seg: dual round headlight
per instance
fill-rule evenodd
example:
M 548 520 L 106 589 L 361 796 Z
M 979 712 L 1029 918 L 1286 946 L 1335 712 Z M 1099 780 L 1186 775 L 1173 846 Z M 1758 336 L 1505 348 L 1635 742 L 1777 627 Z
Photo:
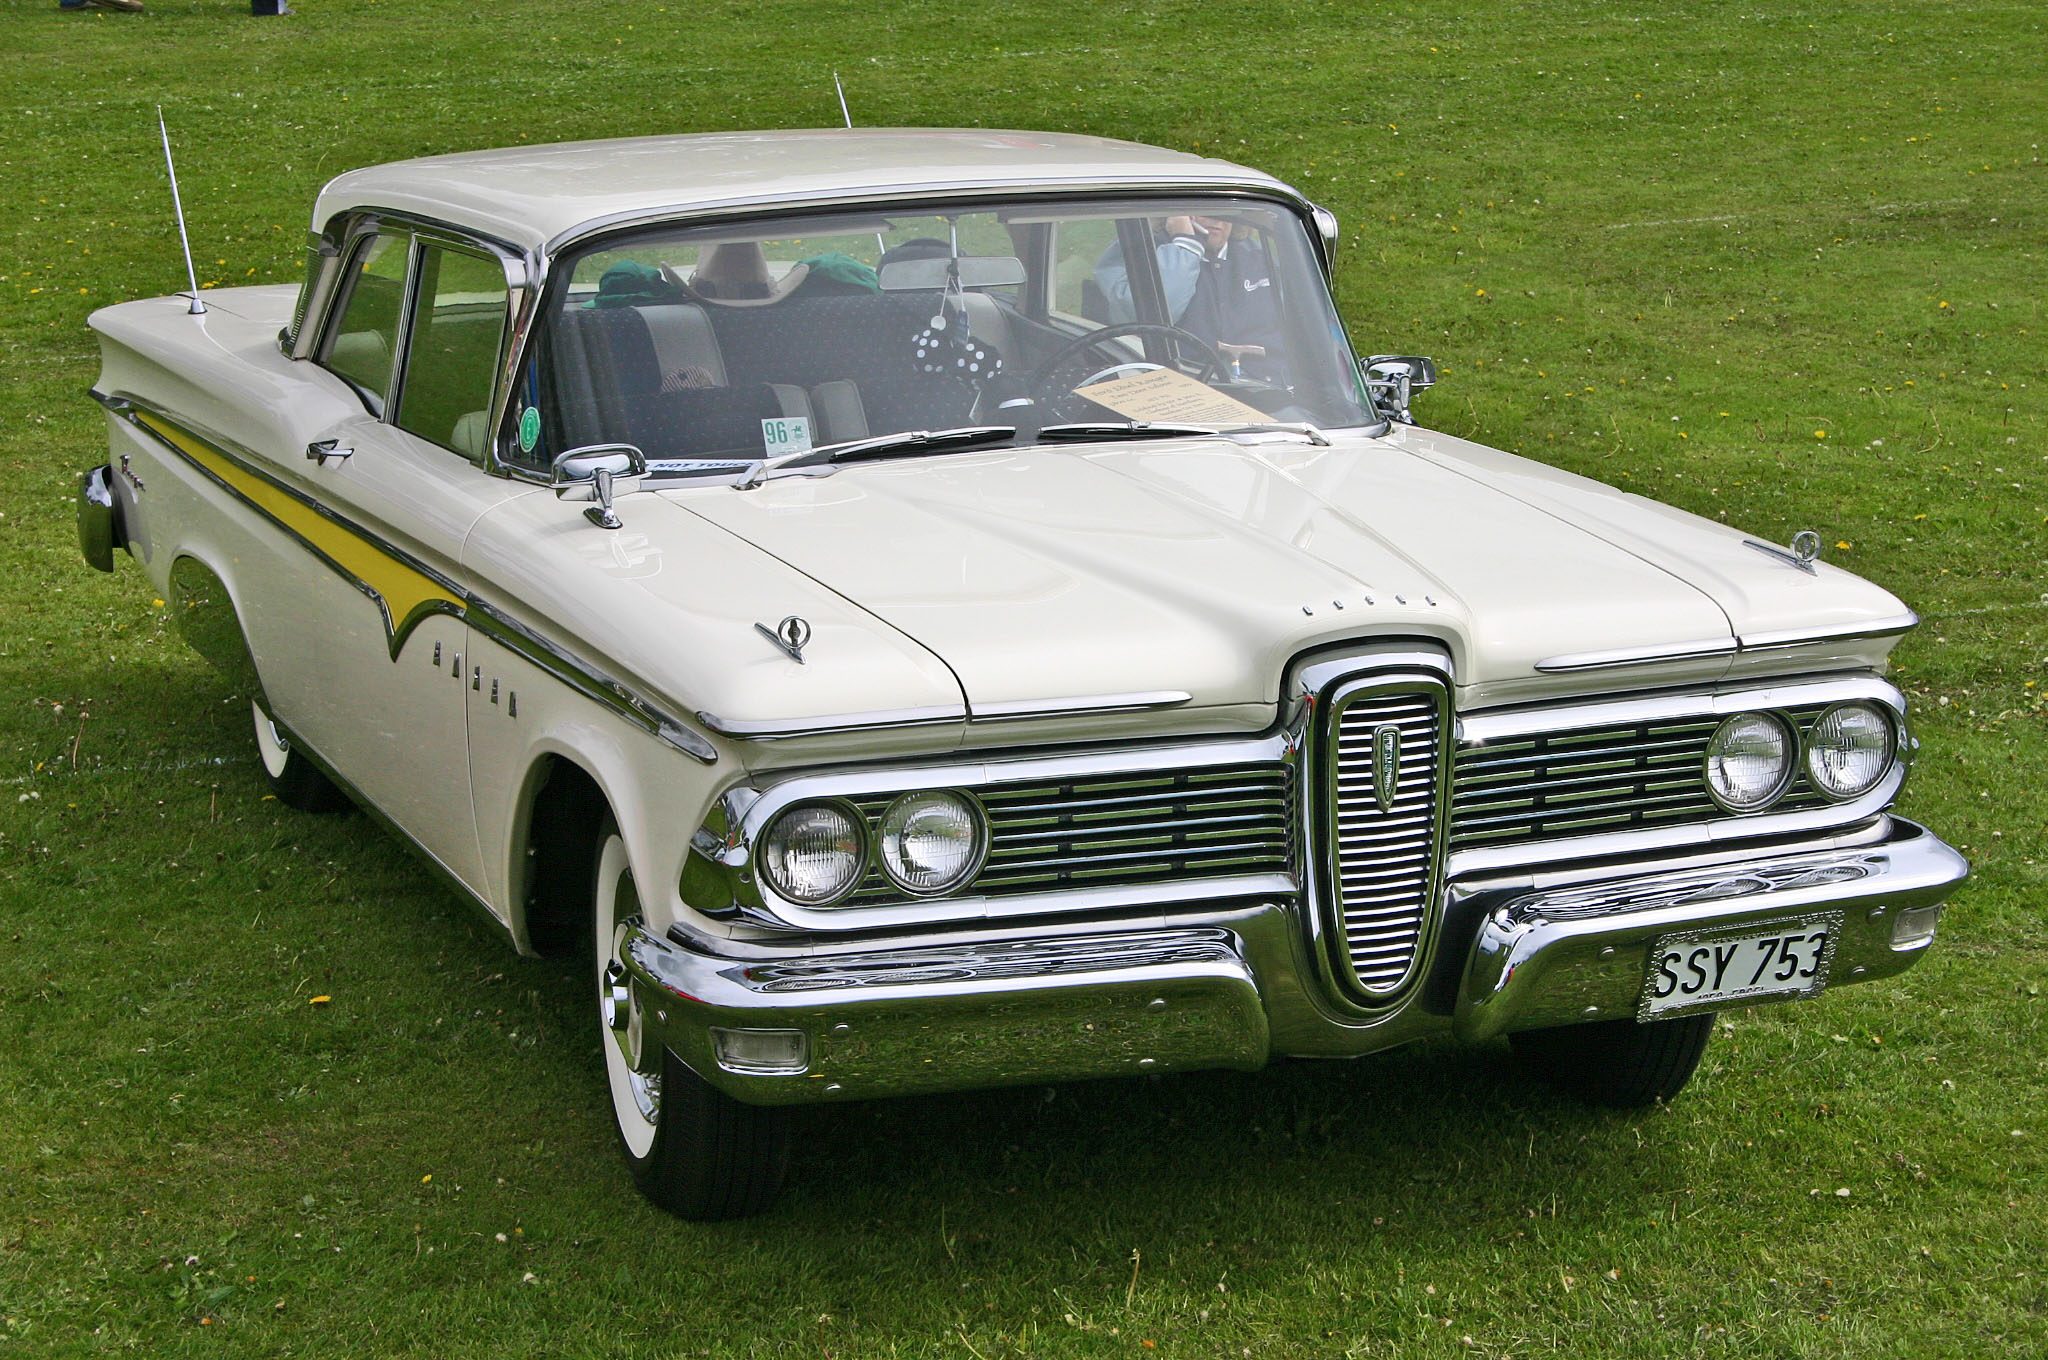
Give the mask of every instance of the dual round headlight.
M 1774 714 L 1747 711 L 1724 719 L 1709 741 L 1704 772 L 1710 793 L 1723 808 L 1736 813 L 1754 812 L 1773 804 L 1791 785 L 1801 762 L 1801 743 L 1785 720 Z M 1875 704 L 1857 701 L 1836 705 L 1824 711 L 1806 732 L 1803 766 L 1814 789 L 1829 800 L 1842 801 L 1859 797 L 1877 785 L 1894 762 L 1897 738 L 1893 719 Z
M 767 886 L 783 899 L 807 907 L 829 906 L 854 891 L 873 862 L 898 889 L 916 896 L 940 895 L 959 889 L 978 872 L 987 853 L 988 826 L 978 802 L 950 790 L 906 793 L 888 805 L 872 827 L 851 805 L 838 802 L 804 802 L 783 811 L 770 823 L 760 842 L 759 865 Z

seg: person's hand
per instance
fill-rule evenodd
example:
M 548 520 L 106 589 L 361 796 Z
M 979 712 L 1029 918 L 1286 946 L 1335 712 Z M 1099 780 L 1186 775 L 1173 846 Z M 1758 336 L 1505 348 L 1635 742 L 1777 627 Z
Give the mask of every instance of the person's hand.
M 1190 237 L 1201 239 L 1203 234 L 1195 224 L 1196 219 L 1188 215 L 1178 215 L 1165 218 L 1164 227 L 1169 237 Z
M 1222 250 L 1232 236 L 1233 225 L 1228 219 L 1194 216 L 1189 219 L 1195 232 L 1204 240 L 1207 251 L 1212 255 Z

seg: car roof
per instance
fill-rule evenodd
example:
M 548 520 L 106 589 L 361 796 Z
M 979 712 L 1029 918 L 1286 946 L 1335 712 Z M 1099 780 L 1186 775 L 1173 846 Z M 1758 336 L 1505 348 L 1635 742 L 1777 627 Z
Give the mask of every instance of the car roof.
M 316 202 L 313 226 L 320 231 L 339 214 L 376 208 L 468 229 L 525 250 L 538 251 L 595 225 L 757 204 L 868 199 L 895 194 L 1012 187 L 1232 187 L 1295 195 L 1272 176 L 1227 162 L 1125 141 L 1062 133 L 960 129 L 827 129 L 698 134 L 560 143 L 424 157 L 350 171 L 327 183 Z

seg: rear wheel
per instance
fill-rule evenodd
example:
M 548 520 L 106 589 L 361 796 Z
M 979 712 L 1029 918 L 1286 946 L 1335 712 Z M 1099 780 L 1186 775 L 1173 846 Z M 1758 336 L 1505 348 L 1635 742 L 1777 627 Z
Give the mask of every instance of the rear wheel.
M 643 1046 L 650 1041 L 635 991 L 628 983 L 620 952 L 621 928 L 640 919 L 640 906 L 625 848 L 615 824 L 607 817 L 601 832 L 593 898 L 597 1014 L 615 1125 L 626 1162 L 638 1188 L 658 1205 L 688 1220 L 741 1218 L 764 1210 L 779 1191 L 786 1172 L 790 1139 L 787 1110 L 743 1104 L 711 1087 L 664 1047 L 650 1055 Z
M 252 699 L 252 709 L 257 747 L 268 785 L 279 802 L 300 811 L 316 813 L 344 810 L 350 805 L 346 795 L 300 751 L 293 749 L 291 738 L 280 728 L 259 699 Z
M 1699 1063 L 1713 1027 L 1713 1013 L 1642 1023 L 1626 1019 L 1519 1032 L 1509 1036 L 1513 1050 L 1559 1088 L 1593 1104 L 1617 1108 L 1634 1108 L 1672 1099 L 1687 1085 Z

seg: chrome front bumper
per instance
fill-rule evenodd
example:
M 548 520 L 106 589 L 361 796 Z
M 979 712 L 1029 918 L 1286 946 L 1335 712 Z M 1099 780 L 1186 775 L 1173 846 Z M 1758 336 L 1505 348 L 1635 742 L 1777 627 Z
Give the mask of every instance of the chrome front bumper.
M 1653 940 L 1675 932 L 1753 926 L 1821 911 L 1840 912 L 1842 922 L 1828 986 L 1872 980 L 1909 968 L 1930 944 L 1940 904 L 1968 874 L 1961 856 L 1923 828 L 1899 819 L 1883 819 L 1864 831 L 1756 852 L 1596 866 L 1451 885 L 1431 981 L 1392 1013 L 1362 1014 L 1327 996 L 1294 902 L 1226 903 L 1196 919 L 1072 927 L 1067 935 L 992 936 L 908 946 L 782 949 L 699 946 L 630 929 L 622 951 L 644 1030 L 712 1083 L 746 1102 L 788 1104 L 1204 1068 L 1256 1069 L 1275 1055 L 1352 1057 L 1447 1031 L 1471 1043 L 1524 1029 L 1635 1015 Z M 776 1034 L 798 1054 L 766 1065 L 744 1057 L 749 1037 Z M 643 1040 L 637 1060 L 651 1067 L 659 1049 Z

